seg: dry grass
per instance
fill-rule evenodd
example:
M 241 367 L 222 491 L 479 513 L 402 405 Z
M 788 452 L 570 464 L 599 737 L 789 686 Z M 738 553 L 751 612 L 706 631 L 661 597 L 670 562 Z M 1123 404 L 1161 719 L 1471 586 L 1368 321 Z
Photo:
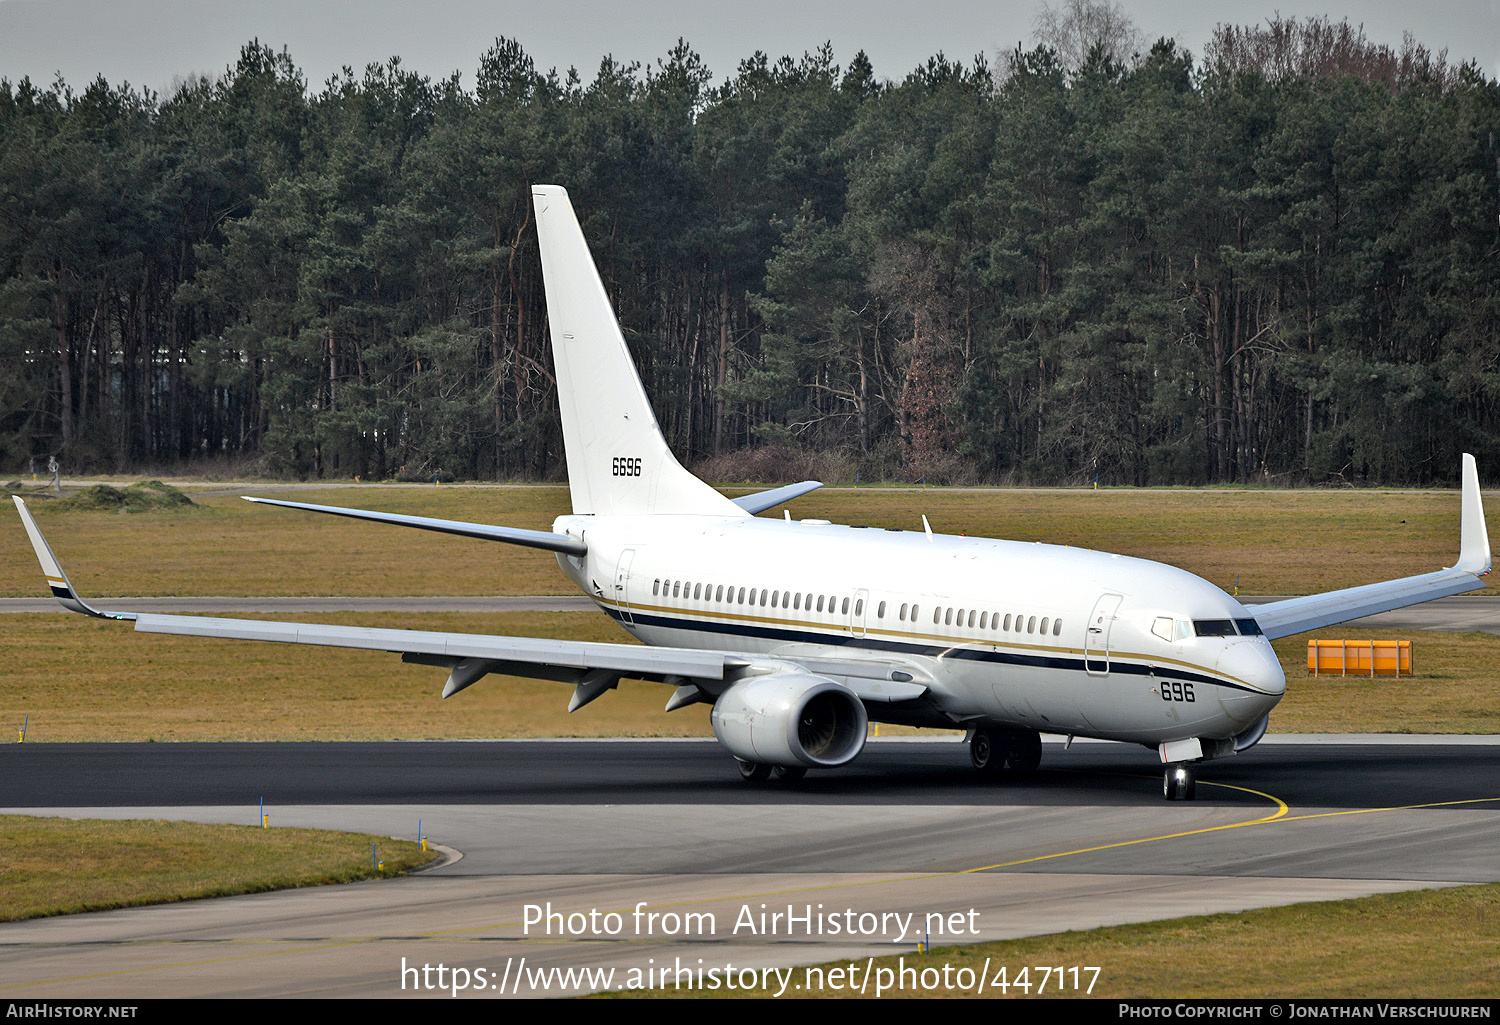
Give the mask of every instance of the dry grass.
M 0 679 L 0 722 L 14 728 L 29 714 L 28 742 L 71 741 L 362 740 L 561 736 L 711 736 L 704 705 L 664 713 L 668 687 L 630 681 L 574 714 L 565 711 L 570 690 L 563 684 L 491 676 L 445 702 L 438 697 L 445 675 L 441 669 L 403 664 L 392 654 L 347 649 L 137 634 L 128 625 L 64 614 L 0 616 L 10 669 Z M 1305 635 L 1276 642 L 1288 680 L 1288 694 L 1271 718 L 1274 732 L 1500 733 L 1500 636 L 1433 632 L 1416 635 L 1417 679 L 1307 677 Z M 600 613 L 412 614 L 304 615 L 306 620 L 372 626 L 628 642 L 628 635 Z M 1369 632 L 1332 629 L 1311 636 L 1376 636 Z M 884 733 L 915 732 L 886 725 Z
M 575 713 L 566 712 L 570 689 L 562 684 L 492 676 L 446 701 L 439 697 L 446 673 L 440 668 L 403 664 L 396 655 L 348 649 L 137 634 L 126 624 L 62 614 L 0 616 L 10 668 L 0 680 L 0 721 L 17 727 L 30 714 L 27 742 L 73 741 L 370 740 L 551 736 L 710 735 L 705 706 L 692 706 L 667 715 L 662 709 L 671 689 L 631 681 Z M 628 635 L 599 613 L 421 614 L 357 614 L 300 616 L 303 620 L 371 626 L 554 637 L 583 640 L 630 641 Z
M 0 815 L 0 830 L 5 838 L 5 856 L 0 865 L 0 921 L 359 880 L 399 874 L 436 858 L 435 852 L 422 852 L 416 843 L 363 834 L 287 828 L 259 829 L 253 826 L 213 825 L 171 821 L 66 819 Z M 372 864 L 372 842 L 386 868 L 378 874 Z
M 1089 491 L 825 489 L 800 499 L 791 506 L 797 516 L 918 529 L 924 511 L 936 530 L 1102 549 L 1176 564 L 1229 589 L 1238 578 L 1243 594 L 1309 593 L 1420 572 L 1450 564 L 1456 551 L 1459 513 L 1456 493 L 1361 491 Z M 132 514 L 55 511 L 42 500 L 31 500 L 40 524 L 81 591 L 97 595 L 223 594 L 228 595 L 383 595 L 571 593 L 552 556 L 532 550 L 253 505 L 230 493 L 189 489 L 197 508 Z M 569 509 L 566 487 L 419 487 L 368 485 L 278 493 L 287 499 L 543 529 Z M 18 517 L 0 516 L 0 597 L 45 594 Z
M 1459 502 L 1456 492 L 1385 491 L 1125 490 L 1084 491 L 968 490 L 888 491 L 817 491 L 795 502 L 795 515 L 920 530 L 920 514 L 926 513 L 935 531 L 1072 545 L 1161 561 L 1184 568 L 1230 590 L 1238 579 L 1243 594 L 1305 594 L 1387 579 L 1452 565 L 1458 546 Z
M 1394 633 L 1334 627 L 1273 642 L 1287 678 L 1288 694 L 1272 714 L 1272 731 L 1286 733 L 1366 732 L 1500 734 L 1500 637 L 1484 633 L 1412 632 L 1401 639 L 1413 639 L 1414 663 L 1417 674 L 1414 678 L 1309 676 L 1306 669 L 1307 641 L 1318 638 L 1390 639 Z
M 435 699 L 444 674 L 376 653 L 136 635 L 126 627 L 67 615 L 0 618 L 12 669 L 0 684 L 0 721 L 32 715 L 31 736 L 38 740 L 354 739 L 708 733 L 699 710 L 662 714 L 663 688 L 631 683 L 574 715 L 565 714 L 566 688 L 553 684 L 491 678 L 447 702 Z M 1392 577 L 1450 562 L 1457 533 L 1457 495 L 1431 492 L 1081 491 L 847 489 L 816 492 L 795 503 L 799 515 L 912 528 L 925 510 L 938 529 L 1097 547 L 1178 563 L 1228 588 L 1239 572 L 1244 593 L 1300 593 Z M 33 502 L 43 528 L 84 594 L 385 595 L 569 593 L 570 587 L 549 553 L 252 505 L 231 492 L 200 487 L 193 508 L 122 515 L 61 511 Z M 1271 721 L 1278 732 L 1497 732 L 1499 640 L 1488 635 L 1421 634 L 1417 680 L 1308 680 L 1303 666 L 1307 634 L 1279 643 L 1291 689 Z M 545 529 L 569 507 L 566 487 L 420 487 L 369 485 L 297 490 L 282 498 Z M 621 641 L 628 637 L 599 614 L 347 615 L 332 621 L 364 625 Z M 17 517 L 0 522 L 0 594 L 39 595 L 42 581 Z M 1368 636 L 1336 629 L 1312 636 Z
M 926 956 L 905 953 L 905 967 L 984 971 L 987 958 L 992 981 L 1003 965 L 1010 981 L 1026 966 L 1031 989 L 1003 992 L 987 986 L 984 997 L 1074 996 L 1074 992 L 1035 992 L 1045 966 L 1096 966 L 1101 969 L 1090 995 L 1097 999 L 1431 998 L 1492 1000 L 1500 993 L 1500 883 L 1179 919 L 937 950 Z M 771 996 L 766 990 L 702 992 L 666 989 L 621 995 L 640 997 Z M 914 994 L 909 988 L 885 996 L 973 997 L 973 991 L 939 990 Z M 796 996 L 846 998 L 860 995 L 847 990 L 797 991 Z M 875 959 L 875 967 L 896 970 L 903 964 L 899 955 Z M 806 979 L 805 969 L 795 969 L 794 984 Z M 848 968 L 847 960 L 822 967 Z M 866 996 L 876 995 L 873 980 Z

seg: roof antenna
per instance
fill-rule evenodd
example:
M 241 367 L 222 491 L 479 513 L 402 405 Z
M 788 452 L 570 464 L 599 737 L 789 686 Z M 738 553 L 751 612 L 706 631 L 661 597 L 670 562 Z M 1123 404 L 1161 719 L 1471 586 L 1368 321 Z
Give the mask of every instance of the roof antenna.
M 926 536 L 929 542 L 933 542 L 933 533 L 927 518 L 924 513 L 921 518 Z

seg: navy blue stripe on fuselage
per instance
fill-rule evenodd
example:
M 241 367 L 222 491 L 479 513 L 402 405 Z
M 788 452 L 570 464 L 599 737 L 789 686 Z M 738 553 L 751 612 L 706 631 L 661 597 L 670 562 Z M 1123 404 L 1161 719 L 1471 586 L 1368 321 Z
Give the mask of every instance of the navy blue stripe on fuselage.
M 718 620 L 709 621 L 623 611 L 600 602 L 600 608 L 624 626 L 634 625 L 773 640 L 798 641 L 867 650 L 1037 668 L 1088 672 L 1084 660 L 1078 657 L 1028 654 L 1019 652 L 900 641 L 868 636 L 858 637 L 848 633 L 832 633 L 809 629 L 793 629 Z M 1116 657 L 1108 660 L 1110 674 L 1141 676 L 1208 684 L 1256 694 L 1262 693 L 1256 689 L 1208 675 L 1180 670 L 1174 667 L 1126 662 Z

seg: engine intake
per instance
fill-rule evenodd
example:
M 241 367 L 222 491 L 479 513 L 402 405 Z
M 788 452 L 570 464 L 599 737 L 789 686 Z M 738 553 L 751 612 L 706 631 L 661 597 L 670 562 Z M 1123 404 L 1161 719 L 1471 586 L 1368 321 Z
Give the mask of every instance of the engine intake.
M 751 678 L 734 684 L 718 698 L 710 718 L 716 737 L 735 757 L 751 762 L 781 766 L 835 767 L 849 762 L 861 752 L 865 742 L 868 721 L 862 701 L 851 690 L 827 678 L 808 673 L 789 672 Z

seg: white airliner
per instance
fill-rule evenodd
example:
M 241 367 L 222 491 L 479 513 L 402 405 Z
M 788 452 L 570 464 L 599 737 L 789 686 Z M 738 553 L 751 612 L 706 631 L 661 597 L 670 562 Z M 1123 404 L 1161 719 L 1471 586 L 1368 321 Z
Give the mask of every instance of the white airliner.
M 1159 751 L 1168 800 L 1194 797 L 1193 764 L 1246 750 L 1260 739 L 1286 684 L 1270 639 L 1483 587 L 1492 563 L 1473 457 L 1462 457 L 1461 552 L 1454 566 L 1437 572 L 1247 608 L 1208 581 L 1164 564 L 1080 549 L 754 515 L 820 486 L 811 481 L 731 500 L 687 472 L 669 451 L 641 385 L 565 190 L 554 185 L 533 188 L 573 510 L 546 532 L 263 499 L 253 501 L 554 550 L 562 571 L 645 646 L 240 620 L 96 610 L 77 595 L 20 498 L 15 500 L 52 591 L 72 611 L 134 622 L 136 631 L 400 651 L 405 661 L 447 668 L 446 698 L 493 672 L 572 683 L 571 711 L 631 677 L 673 685 L 667 709 L 709 703 L 713 730 L 747 779 L 796 779 L 809 769 L 844 766 L 864 749 L 868 721 L 966 730 L 973 764 L 981 773 L 1030 772 L 1040 763 L 1042 732 L 1141 743 Z

